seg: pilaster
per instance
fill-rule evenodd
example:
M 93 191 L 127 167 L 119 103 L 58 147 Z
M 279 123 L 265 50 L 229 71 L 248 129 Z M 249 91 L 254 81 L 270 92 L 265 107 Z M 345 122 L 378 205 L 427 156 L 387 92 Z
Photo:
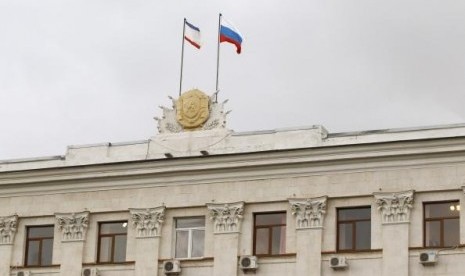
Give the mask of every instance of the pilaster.
M 296 275 L 321 275 L 321 260 L 322 238 L 322 233 L 324 218 L 326 211 L 327 196 L 323 197 L 302 199 L 289 199 L 292 214 L 296 219 Z
M 414 195 L 414 191 L 403 191 L 405 192 L 387 193 L 375 193 L 374 195 L 376 204 L 378 205 L 378 209 L 381 213 L 382 217 L 383 269 L 383 275 L 408 275 L 409 259 L 408 253 L 409 243 L 409 233 L 410 213 L 413 206 Z
M 165 206 L 161 206 L 156 208 L 136 209 L 129 209 L 131 216 L 131 222 L 136 231 L 136 243 L 135 266 L 135 275 L 140 276 L 151 275 L 158 276 L 158 265 L 161 229 L 165 218 Z
M 81 275 L 83 256 L 83 252 L 84 242 L 86 238 L 86 234 L 89 223 L 89 212 L 74 213 L 57 213 L 55 214 L 57 225 L 61 233 L 61 257 L 60 275 L 65 276 L 77 276 Z
M 14 240 L 17 228 L 18 216 L 16 215 L 10 216 L 0 217 L 0 275 L 10 275 L 10 266 Z
M 215 255 L 213 274 L 215 276 L 237 276 L 238 260 L 237 258 L 239 250 L 239 238 L 243 216 L 244 206 L 244 202 L 238 202 L 236 203 L 211 203 L 206 205 L 209 211 L 210 218 L 213 222 L 214 244 L 214 257 Z

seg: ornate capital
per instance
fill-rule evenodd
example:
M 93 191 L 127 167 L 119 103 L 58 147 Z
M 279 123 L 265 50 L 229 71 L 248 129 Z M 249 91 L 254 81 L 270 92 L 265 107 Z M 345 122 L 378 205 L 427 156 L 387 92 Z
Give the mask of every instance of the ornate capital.
M 296 216 L 296 229 L 303 229 L 322 228 L 324 219 L 324 216 L 326 212 L 326 204 L 327 198 L 325 195 L 324 197 L 304 199 L 288 199 L 291 206 L 291 210 L 292 214 Z
M 382 214 L 382 224 L 399 223 L 409 223 L 410 211 L 413 206 L 413 197 L 414 191 L 404 191 L 406 192 L 390 193 L 378 193 L 374 194 L 378 208 Z
M 0 245 L 9 245 L 13 244 L 14 238 L 16 233 L 17 227 L 18 216 L 17 215 L 13 215 L 13 216 L 0 217 Z
M 209 211 L 210 218 L 214 223 L 214 234 L 223 233 L 239 233 L 242 219 L 243 218 L 244 202 L 239 202 L 235 203 L 220 204 L 212 203 L 206 204 Z
M 86 236 L 86 232 L 88 227 L 89 212 L 82 212 L 78 213 L 55 213 L 58 226 L 62 233 L 62 242 L 75 241 L 84 241 Z
M 159 237 L 161 232 L 162 225 L 164 221 L 165 216 L 164 215 L 165 210 L 165 206 L 155 208 L 139 209 L 130 209 L 130 212 L 133 225 L 137 231 L 136 238 L 140 238 Z

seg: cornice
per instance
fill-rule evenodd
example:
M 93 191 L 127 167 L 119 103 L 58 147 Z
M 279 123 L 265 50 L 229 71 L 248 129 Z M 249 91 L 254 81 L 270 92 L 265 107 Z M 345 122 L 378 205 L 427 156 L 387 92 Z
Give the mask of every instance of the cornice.
M 242 154 L 214 155 L 202 157 L 163 159 L 68 167 L 61 167 L 23 171 L 5 172 L 0 172 L 0 187 L 3 196 L 14 194 L 22 190 L 31 192 L 36 191 L 80 191 L 112 189 L 127 187 L 165 186 L 173 184 L 184 184 L 209 183 L 244 180 L 265 179 L 306 176 L 319 173 L 387 169 L 424 166 L 439 164 L 453 164 L 465 162 L 465 139 L 449 138 L 449 139 L 396 142 L 373 144 L 311 148 L 261 152 Z M 43 186 L 49 186 L 46 190 Z

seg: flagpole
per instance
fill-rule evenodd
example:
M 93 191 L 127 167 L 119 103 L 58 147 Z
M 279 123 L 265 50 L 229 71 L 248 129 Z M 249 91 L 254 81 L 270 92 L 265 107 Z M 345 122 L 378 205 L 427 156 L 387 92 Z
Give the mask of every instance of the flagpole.
M 179 96 L 181 96 L 182 88 L 183 69 L 183 62 L 184 50 L 185 38 L 185 34 L 186 18 L 184 18 L 183 25 L 182 43 L 181 63 L 180 76 L 179 92 Z
M 221 23 L 221 19 L 222 15 L 223 14 L 219 13 L 219 17 L 218 32 L 218 37 L 217 54 L 217 65 L 216 82 L 216 91 L 215 102 L 219 102 L 217 101 L 219 90 L 219 67 L 220 49 L 220 37 Z

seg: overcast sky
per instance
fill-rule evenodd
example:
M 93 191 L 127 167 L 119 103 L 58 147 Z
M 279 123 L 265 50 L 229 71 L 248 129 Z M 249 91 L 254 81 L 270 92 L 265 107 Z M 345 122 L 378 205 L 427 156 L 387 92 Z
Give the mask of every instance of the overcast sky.
M 167 95 L 178 96 L 183 17 L 201 29 L 203 46 L 200 51 L 187 44 L 185 50 L 183 91 L 198 88 L 211 95 L 215 89 L 218 12 L 234 23 L 244 36 L 242 52 L 239 56 L 231 44 L 222 44 L 221 49 L 219 101 L 230 99 L 225 108 L 233 110 L 228 119 L 228 128 L 238 132 L 320 124 L 333 133 L 337 132 L 461 123 L 465 120 L 465 1 L 456 0 L 227 0 L 0 0 L 0 159 L 6 159 L 66 154 L 66 146 L 104 142 L 117 142 L 148 139 L 157 133 L 154 117 L 162 115 L 158 105 L 171 106 Z

